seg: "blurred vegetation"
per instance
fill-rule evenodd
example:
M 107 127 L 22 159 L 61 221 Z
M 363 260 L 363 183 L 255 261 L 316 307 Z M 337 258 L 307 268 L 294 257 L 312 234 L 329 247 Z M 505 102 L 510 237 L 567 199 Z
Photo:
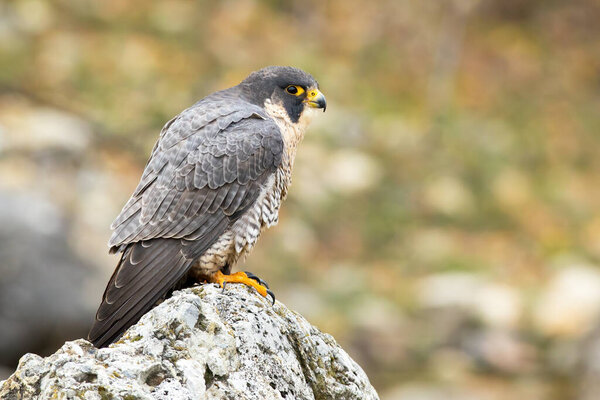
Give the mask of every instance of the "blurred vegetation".
M 106 278 L 116 259 L 103 255 L 109 224 L 135 186 L 151 148 L 164 122 L 206 94 L 236 84 L 254 69 L 273 64 L 298 66 L 314 74 L 328 99 L 328 111 L 314 123 L 299 152 L 292 189 L 277 227 L 266 232 L 246 266 L 270 282 L 280 299 L 335 336 L 367 372 L 383 398 L 521 398 L 536 399 L 589 398 L 586 344 L 592 341 L 600 308 L 600 29 L 600 4 L 592 1 L 493 1 L 457 0 L 412 2 L 340 0 L 326 1 L 210 1 L 28 0 L 0 2 L 0 145 L 0 188 L 6 190 L 38 190 L 59 204 L 74 222 L 73 247 L 83 254 L 93 254 Z M 36 146 L 9 146 L 28 111 L 44 106 L 77 116 L 91 126 L 90 143 L 67 168 L 41 164 Z M 45 170 L 50 182 L 39 187 L 28 170 Z M 77 171 L 97 171 L 87 182 Z M 75 176 L 78 190 L 71 188 Z

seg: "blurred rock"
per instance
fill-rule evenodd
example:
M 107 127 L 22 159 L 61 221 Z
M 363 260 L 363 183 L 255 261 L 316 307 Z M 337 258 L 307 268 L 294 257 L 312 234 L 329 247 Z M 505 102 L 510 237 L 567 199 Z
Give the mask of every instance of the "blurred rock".
M 331 305 L 326 302 L 324 298 L 320 295 L 314 287 L 297 283 L 286 295 L 285 302 L 292 308 L 309 320 L 313 321 L 323 318 L 323 314 L 332 313 Z
M 434 274 L 422 280 L 418 289 L 418 298 L 421 304 L 426 307 L 461 307 L 470 308 L 473 304 L 475 300 L 474 293 L 481 288 L 483 280 L 474 274 L 454 272 L 449 273 Z
M 479 289 L 473 296 L 474 300 L 473 305 L 479 318 L 487 325 L 496 328 L 514 329 L 518 327 L 523 313 L 523 305 L 519 293 L 516 289 L 504 284 L 496 283 L 488 283 Z
M 451 383 L 459 385 L 468 379 L 475 367 L 475 363 L 472 357 L 464 351 L 448 346 L 439 348 L 434 351 L 430 360 L 432 367 L 432 371 L 439 380 L 446 383 Z
M 77 256 L 65 239 L 68 228 L 60 211 L 49 201 L 33 194 L 8 194 L 0 191 L 0 297 L 0 364 L 13 368 L 20 356 L 27 351 L 45 354 L 55 350 L 65 340 L 83 336 L 89 327 L 93 314 L 93 308 L 84 301 L 87 282 L 94 274 L 88 263 Z
M 420 262 L 429 263 L 440 263 L 456 254 L 458 246 L 455 239 L 450 231 L 440 228 L 418 229 L 411 237 L 409 243 L 411 251 Z
M 370 140 L 377 141 L 382 148 L 387 148 L 392 150 L 402 157 L 406 157 L 414 154 L 422 150 L 424 135 L 422 131 L 410 124 L 411 123 L 398 115 L 388 115 L 372 119 L 370 128 Z M 392 132 L 395 134 L 390 134 Z
M 442 176 L 434 179 L 425 186 L 424 199 L 426 204 L 435 211 L 445 214 L 451 215 L 468 213 L 474 203 L 472 195 L 468 188 L 461 180 L 456 177 L 450 176 Z
M 313 204 L 327 200 L 334 194 L 352 195 L 372 189 L 378 186 L 382 176 L 381 166 L 377 160 L 364 152 L 349 149 L 327 152 L 324 148 L 312 145 L 308 143 L 303 143 L 302 150 L 298 155 L 295 163 L 294 180 L 294 187 L 299 188 L 292 191 L 291 195 L 300 198 L 303 203 Z
M 540 296 L 535 307 L 533 316 L 536 327 L 544 335 L 563 337 L 579 337 L 592 329 L 600 314 L 600 271 L 596 267 L 585 265 L 577 265 L 564 268 L 556 272 Z
M 392 303 L 384 299 L 366 296 L 358 301 L 356 305 L 350 309 L 352 327 L 347 334 L 348 340 L 356 351 L 357 360 L 364 365 L 377 365 L 381 368 L 390 371 L 399 370 L 408 361 L 407 346 L 407 328 L 401 310 Z
M 481 393 L 481 391 L 474 390 L 472 391 L 465 388 L 460 388 L 449 386 L 433 384 L 426 382 L 415 382 L 398 386 L 381 395 L 383 400 L 490 400 L 499 398 L 491 393 Z
M 300 203 L 315 207 L 320 207 L 318 206 L 331 198 L 331 191 L 327 188 L 325 180 L 323 178 L 328 154 L 322 147 L 311 143 L 307 140 L 302 145 L 302 151 L 298 152 L 295 164 L 293 180 L 293 188 L 290 192 L 290 199 L 297 198 Z
M 512 374 L 523 374 L 531 372 L 534 369 L 537 356 L 536 349 L 531 345 L 525 342 L 515 335 L 505 331 L 499 330 L 489 330 L 491 331 L 471 332 L 470 334 L 464 335 L 462 339 L 463 345 L 468 354 L 477 362 L 481 364 L 488 369 L 494 370 L 498 372 Z
M 99 350 L 83 339 L 66 343 L 58 352 L 44 359 L 33 354 L 27 354 L 21 359 L 18 370 L 0 386 L 0 397 L 16 399 L 57 397 L 95 399 L 107 398 L 202 399 L 316 399 L 378 399 L 377 395 L 363 371 L 337 344 L 332 337 L 319 331 L 299 315 L 278 302 L 273 306 L 252 289 L 241 285 L 229 285 L 225 291 L 215 285 L 204 285 L 176 293 L 169 299 L 149 312 L 114 345 Z
M 354 150 L 340 150 L 331 154 L 328 160 L 328 164 L 325 170 L 325 178 L 328 188 L 345 195 L 350 195 L 367 190 L 377 185 L 381 176 L 381 169 L 375 159 L 365 153 Z
M 279 233 L 276 238 L 281 241 L 281 248 L 299 258 L 304 258 L 308 262 L 317 249 L 318 244 L 316 234 L 307 223 L 300 218 L 296 217 L 296 218 L 290 216 L 278 227 Z
M 507 285 L 487 281 L 478 275 L 466 273 L 443 273 L 430 276 L 422 280 L 419 289 L 419 298 L 422 305 L 426 307 L 443 308 L 460 308 L 466 311 L 471 315 L 492 328 L 502 328 L 509 329 L 517 327 L 523 315 L 523 305 L 517 290 Z
M 35 152 L 43 150 L 59 150 L 76 153 L 85 149 L 89 144 L 92 132 L 89 123 L 71 114 L 53 108 L 43 107 L 32 107 L 26 102 L 10 96 L 0 100 L 0 151 L 4 152 L 15 151 L 28 151 Z

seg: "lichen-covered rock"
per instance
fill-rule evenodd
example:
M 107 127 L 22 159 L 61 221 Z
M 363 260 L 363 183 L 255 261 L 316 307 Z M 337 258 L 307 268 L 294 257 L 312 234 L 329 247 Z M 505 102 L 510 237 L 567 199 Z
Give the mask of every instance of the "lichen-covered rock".
M 378 399 L 377 395 L 364 372 L 330 336 L 319 331 L 299 315 L 278 302 L 273 306 L 252 289 L 232 284 L 223 291 L 215 285 L 204 285 L 177 292 L 171 298 L 148 313 L 116 343 L 107 348 L 97 349 L 83 339 L 67 343 L 53 355 L 44 358 L 31 354 L 23 356 L 15 373 L 0 385 L 0 399 L 15 399 L 46 398 L 99 400 L 107 399 Z

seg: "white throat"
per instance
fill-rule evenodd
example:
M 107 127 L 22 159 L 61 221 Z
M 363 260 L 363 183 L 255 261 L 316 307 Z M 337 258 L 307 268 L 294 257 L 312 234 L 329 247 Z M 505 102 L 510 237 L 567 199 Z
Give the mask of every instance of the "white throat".
M 294 123 L 290 120 L 289 116 L 283 106 L 272 103 L 270 99 L 267 99 L 264 104 L 265 112 L 272 118 L 273 118 L 280 128 L 283 136 L 284 141 L 287 146 L 295 148 L 304 136 L 306 129 L 316 114 L 317 109 L 310 107 L 306 107 L 302 113 L 298 121 Z
M 307 127 L 316 114 L 317 108 L 306 107 L 303 111 L 299 119 L 296 123 L 292 122 L 283 106 L 271 102 L 268 98 L 264 104 L 265 111 L 278 125 L 282 133 L 284 144 L 284 164 L 286 164 L 290 172 L 293 165 L 296 153 L 297 147 L 303 138 Z

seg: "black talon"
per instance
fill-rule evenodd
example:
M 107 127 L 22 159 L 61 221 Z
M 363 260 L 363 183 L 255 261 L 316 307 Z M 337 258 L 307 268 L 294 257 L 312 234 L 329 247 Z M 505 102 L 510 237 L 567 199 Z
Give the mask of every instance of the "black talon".
M 276 304 L 275 303 L 275 296 L 273 292 L 269 289 L 269 286 L 265 281 L 254 274 L 248 271 L 244 271 L 248 278 L 252 279 L 254 280 L 267 289 L 267 295 L 271 297 L 272 301 L 272 305 Z
M 244 271 L 244 272 L 247 276 L 247 277 L 256 281 L 261 285 L 269 289 L 269 286 L 265 281 L 254 274 L 248 271 Z

